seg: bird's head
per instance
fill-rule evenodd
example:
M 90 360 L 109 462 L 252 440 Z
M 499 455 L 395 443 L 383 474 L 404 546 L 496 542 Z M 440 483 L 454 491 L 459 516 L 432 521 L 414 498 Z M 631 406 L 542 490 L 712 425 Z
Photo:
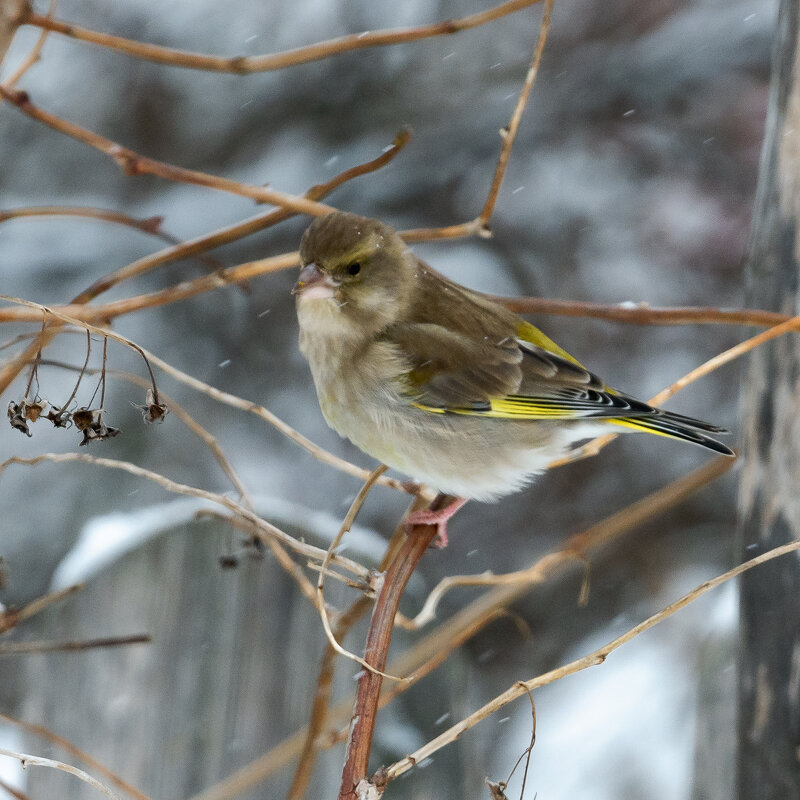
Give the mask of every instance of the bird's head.
M 302 268 L 292 293 L 298 297 L 298 309 L 302 308 L 305 314 L 337 314 L 356 325 L 366 333 L 375 332 L 398 318 L 409 302 L 416 260 L 397 233 L 389 226 L 377 220 L 343 212 L 334 212 L 315 220 L 304 233 L 300 245 Z

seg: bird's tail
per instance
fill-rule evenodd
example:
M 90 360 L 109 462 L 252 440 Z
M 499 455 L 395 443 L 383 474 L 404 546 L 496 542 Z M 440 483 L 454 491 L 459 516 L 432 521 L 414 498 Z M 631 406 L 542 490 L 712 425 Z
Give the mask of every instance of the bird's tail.
M 728 433 L 725 429 L 710 424 L 693 418 L 670 412 L 658 410 L 662 412 L 654 416 L 626 418 L 608 419 L 610 423 L 637 430 L 690 442 L 707 448 L 715 452 L 731 456 L 735 455 L 734 451 L 726 445 L 708 435 L 710 433 Z

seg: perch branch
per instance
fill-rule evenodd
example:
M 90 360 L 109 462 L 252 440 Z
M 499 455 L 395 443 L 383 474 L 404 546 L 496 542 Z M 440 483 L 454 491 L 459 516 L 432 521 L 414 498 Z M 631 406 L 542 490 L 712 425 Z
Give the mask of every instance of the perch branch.
M 412 529 L 386 570 L 382 587 L 374 607 L 366 642 L 364 658 L 373 670 L 363 670 L 358 681 L 347 755 L 342 775 L 339 800 L 357 800 L 356 787 L 367 778 L 368 763 L 383 677 L 377 671 L 384 672 L 396 614 L 403 592 L 420 559 L 437 534 L 437 527 L 433 525 L 415 525 Z M 429 507 L 434 511 L 444 508 L 453 499 L 440 493 Z
M 320 746 L 319 739 L 329 715 L 330 698 L 337 652 L 329 643 L 323 653 L 314 699 L 308 725 L 303 733 L 303 742 L 293 779 L 286 800 L 302 800 L 305 796 Z M 339 615 L 333 637 L 338 641 L 342 641 L 356 623 L 366 612 L 372 604 L 372 597 L 362 594 L 348 609 Z M 405 528 L 401 522 L 388 544 L 377 571 L 382 574 L 394 558 L 406 535 Z M 413 499 L 410 512 L 422 507 L 428 501 L 418 495 Z M 399 686 L 406 686 L 408 682 L 400 682 Z M 416 680 L 419 676 L 414 676 L 409 680 Z

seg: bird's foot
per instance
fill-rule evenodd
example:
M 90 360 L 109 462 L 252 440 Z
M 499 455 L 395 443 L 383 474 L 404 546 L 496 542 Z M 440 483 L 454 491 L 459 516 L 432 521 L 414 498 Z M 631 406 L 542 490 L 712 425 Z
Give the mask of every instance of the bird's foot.
M 435 525 L 437 529 L 437 535 L 432 545 L 441 549 L 448 545 L 447 524 L 448 520 L 467 502 L 466 498 L 455 497 L 445 507 L 438 510 L 422 509 L 409 513 L 404 522 L 406 532 L 410 534 L 415 525 Z

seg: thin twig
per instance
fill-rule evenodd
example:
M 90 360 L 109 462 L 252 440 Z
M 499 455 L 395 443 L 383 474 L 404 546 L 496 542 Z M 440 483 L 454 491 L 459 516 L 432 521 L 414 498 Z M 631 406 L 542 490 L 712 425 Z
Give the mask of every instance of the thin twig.
M 30 68 L 40 60 L 42 49 L 51 31 L 42 30 L 36 42 L 29 52 L 10 76 L 4 81 L 7 85 L 14 86 Z M 49 8 L 45 18 L 51 20 L 54 16 L 57 8 L 58 0 L 50 0 Z M 26 8 L 24 1 L 20 4 L 23 16 Z M 17 24 L 23 24 L 21 17 Z M 2 99 L 0 99 L 0 104 L 2 104 Z
M 0 224 L 13 219 L 23 219 L 39 217 L 73 217 L 115 224 L 134 229 L 158 238 L 174 247 L 180 247 L 183 243 L 179 238 L 163 230 L 162 226 L 164 218 L 160 215 L 140 219 L 121 212 L 100 208 L 84 206 L 49 206 L 29 206 L 0 210 Z M 198 261 L 213 269 L 224 269 L 223 263 L 211 257 L 200 253 L 196 255 Z M 89 298 L 81 298 L 72 302 L 87 302 Z
M 735 463 L 731 458 L 720 456 L 698 469 L 685 475 L 578 534 L 571 537 L 560 551 L 550 554 L 526 568 L 509 573 L 498 575 L 488 571 L 478 575 L 455 575 L 446 577 L 431 591 L 419 613 L 403 627 L 418 629 L 434 619 L 439 604 L 446 593 L 453 588 L 460 586 L 496 586 L 522 584 L 532 585 L 544 581 L 556 561 L 562 558 L 566 561 L 584 561 L 591 552 L 606 544 L 609 539 L 615 538 L 639 525 L 644 521 L 672 507 L 700 488 L 728 471 Z
M 5 295 L 0 295 L 0 300 L 38 310 L 54 317 L 60 321 L 86 330 L 88 338 L 91 332 L 105 338 L 109 338 L 134 350 L 142 357 L 151 380 L 151 385 L 153 392 L 155 403 L 158 403 L 158 391 L 149 361 L 143 349 L 131 340 L 106 328 L 101 328 L 84 321 L 56 311 L 46 306 L 26 300 Z M 64 407 L 70 403 L 76 394 L 78 386 L 88 364 L 91 339 L 89 338 L 86 361 L 71 396 Z M 45 333 L 43 332 L 36 343 L 41 347 L 41 340 L 45 338 Z
M 216 388 L 174 367 L 146 350 L 149 361 L 176 380 L 210 397 L 219 402 L 255 415 L 267 422 L 320 461 L 348 474 L 365 480 L 369 477 L 370 471 L 357 466 L 325 450 L 309 440 L 266 408 L 257 404 Z M 377 481 L 382 485 L 406 493 L 409 486 L 404 482 L 381 475 Z
M 43 28 L 82 41 L 112 49 L 133 57 L 171 66 L 241 75 L 281 69 L 322 59 L 356 50 L 398 44 L 455 33 L 482 25 L 531 5 L 540 0 L 509 0 L 491 9 L 460 18 L 413 27 L 360 32 L 274 54 L 251 56 L 224 57 L 188 52 L 137 41 L 98 32 L 57 20 L 49 19 L 31 11 L 24 16 L 22 23 Z
M 163 404 L 193 433 L 208 447 L 221 469 L 231 482 L 245 505 L 252 509 L 253 501 L 247 488 L 242 480 L 235 470 L 216 438 L 205 428 L 201 425 L 176 401 L 160 389 L 159 396 Z M 104 370 L 105 374 L 125 381 L 146 389 L 151 387 L 150 381 L 135 374 L 119 370 Z M 43 359 L 38 363 L 42 366 L 49 366 L 73 371 L 77 369 L 74 365 L 48 359 Z M 90 375 L 95 374 L 101 370 L 95 369 L 87 369 L 86 373 Z
M 375 672 L 382 677 L 397 681 L 403 680 L 376 669 L 364 659 L 342 647 L 338 642 L 331 628 L 324 597 L 324 582 L 330 560 L 344 536 L 351 528 L 369 492 L 381 475 L 386 471 L 387 467 L 381 464 L 372 471 L 351 505 L 337 534 L 331 542 L 321 566 L 318 578 L 316 596 L 318 609 L 328 642 L 335 652 L 357 663 L 367 670 Z
M 98 773 L 101 774 L 115 786 L 138 800 L 150 800 L 149 797 L 128 783 L 97 760 L 68 740 L 43 726 L 28 722 L 12 717 L 0 712 L 0 719 L 6 723 L 16 726 L 43 739 L 48 742 L 62 748 Z
M 251 523 L 260 537 L 274 537 L 291 549 L 307 557 L 320 561 L 324 559 L 326 550 L 301 542 L 255 514 L 241 504 L 226 496 L 201 489 L 174 481 L 160 474 L 129 462 L 77 453 L 45 453 L 31 458 L 11 457 L 0 463 L 0 474 L 9 466 L 13 464 L 35 466 L 41 463 L 69 463 L 74 462 L 90 464 L 106 468 L 120 470 L 155 483 L 170 492 L 206 500 L 215 504 L 223 506 Z M 337 554 L 332 557 L 333 562 L 364 580 L 369 578 L 370 572 L 366 567 L 341 555 Z
M 12 103 L 24 114 L 59 132 L 98 150 L 113 159 L 127 176 L 149 174 L 168 180 L 200 186 L 230 193 L 313 216 L 323 215 L 335 211 L 333 207 L 297 196 L 263 187 L 239 182 L 223 177 L 184 168 L 144 156 L 109 139 L 42 109 L 34 105 L 26 92 L 13 89 L 0 84 L 0 94 Z
M 15 752 L 0 747 L 0 755 L 5 756 L 19 760 L 24 767 L 33 766 L 40 766 L 47 767 L 66 772 L 73 775 L 114 800 L 121 800 L 118 794 L 117 794 L 84 771 L 66 763 L 33 755 Z
M 551 18 L 554 0 L 545 0 L 545 7 L 533 56 L 517 101 L 508 125 L 501 130 L 502 145 L 495 171 L 484 207 L 476 220 L 483 230 L 487 227 L 494 210 L 505 173 L 521 120 L 540 66 L 543 53 L 551 25 Z
M 22 622 L 40 613 L 50 606 L 61 601 L 67 597 L 79 591 L 83 588 L 83 584 L 78 583 L 57 591 L 43 595 L 27 604 L 16 613 L 18 623 Z
M 22 22 L 23 17 L 27 9 L 27 0 L 0 0 L 0 66 L 1 66 L 13 38 Z
M 446 745 L 456 740 L 465 732 L 493 713 L 524 694 L 592 666 L 602 664 L 609 654 L 637 636 L 671 616 L 685 606 L 727 581 L 759 565 L 792 552 L 800 550 L 800 541 L 794 541 L 785 545 L 775 548 L 699 585 L 694 589 L 618 637 L 588 655 L 531 679 L 518 682 L 464 719 L 408 756 L 388 767 L 385 771 L 387 782 L 395 779 Z
M 68 652 L 109 647 L 115 647 L 134 644 L 150 643 L 152 640 L 149 634 L 135 634 L 126 636 L 108 637 L 77 641 L 34 641 L 7 643 L 0 643 L 0 656 L 53 652 Z
M 31 800 L 30 796 L 12 786 L 4 780 L 0 780 L 0 788 L 10 796 L 16 800 Z

